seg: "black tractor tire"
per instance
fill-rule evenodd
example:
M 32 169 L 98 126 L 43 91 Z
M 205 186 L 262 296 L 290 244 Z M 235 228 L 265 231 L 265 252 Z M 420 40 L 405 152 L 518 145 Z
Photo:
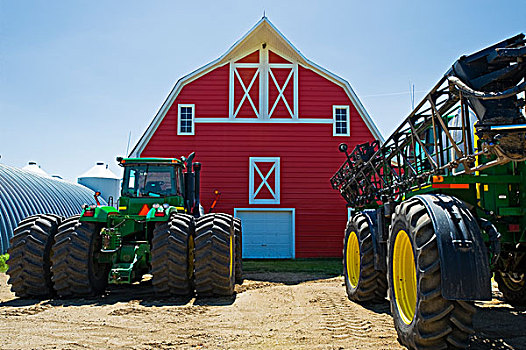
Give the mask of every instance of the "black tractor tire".
M 53 295 L 53 284 L 51 278 L 50 263 L 51 248 L 55 240 L 55 236 L 62 219 L 56 215 L 38 214 L 27 218 L 21 221 L 15 230 L 8 249 L 9 258 L 7 274 L 9 275 L 8 283 L 11 284 L 11 289 L 18 298 L 45 298 Z
M 192 266 L 190 259 L 191 255 L 191 241 L 195 228 L 194 216 L 179 213 L 171 216 L 169 221 L 157 224 L 153 232 L 151 253 L 152 283 L 156 295 L 161 296 L 185 296 L 191 294 L 193 290 L 191 282 Z
M 509 273 L 498 271 L 495 274 L 495 281 L 497 282 L 499 291 L 501 291 L 506 301 L 510 304 L 514 306 L 522 306 L 526 305 L 526 273 Z
M 443 297 L 441 291 L 441 269 L 436 236 L 429 213 L 423 204 L 417 199 L 409 199 L 396 207 L 393 217 L 388 245 L 388 277 L 390 306 L 399 340 L 402 344 L 411 349 L 434 348 L 466 348 L 469 344 L 469 336 L 474 333 L 472 321 L 476 310 L 471 302 L 448 300 Z M 412 266 L 409 274 L 406 266 Z
M 234 222 L 235 251 L 235 284 L 242 284 L 244 281 L 243 275 L 242 260 L 242 229 L 241 220 L 238 218 L 233 218 Z M 215 213 L 216 217 L 221 217 L 225 220 L 229 222 L 232 220 L 232 216 L 228 214 L 222 213 Z M 208 221 L 213 220 L 214 216 L 210 215 L 205 218 L 203 216 L 203 221 Z
M 100 251 L 102 244 L 100 233 L 100 226 L 94 223 L 79 221 L 79 215 L 66 219 L 60 226 L 52 250 L 52 279 L 54 286 L 57 295 L 62 298 L 92 296 L 102 294 L 107 286 L 110 264 L 101 264 L 96 261 L 96 254 Z
M 387 286 L 386 273 L 374 269 L 374 254 L 372 236 L 368 221 L 366 217 L 363 213 L 358 213 L 348 220 L 344 238 L 343 259 L 344 277 L 347 295 L 350 300 L 358 302 L 382 302 L 385 298 L 387 294 Z
M 199 297 L 214 296 L 230 296 L 234 294 L 235 271 L 235 243 L 233 218 L 229 215 L 225 214 L 208 214 L 196 220 L 196 226 L 194 256 L 194 283 L 196 292 Z
M 244 281 L 243 274 L 242 251 L 242 229 L 241 220 L 238 218 L 234 218 L 234 224 L 235 246 L 235 250 L 236 254 L 235 259 L 235 283 L 241 285 Z

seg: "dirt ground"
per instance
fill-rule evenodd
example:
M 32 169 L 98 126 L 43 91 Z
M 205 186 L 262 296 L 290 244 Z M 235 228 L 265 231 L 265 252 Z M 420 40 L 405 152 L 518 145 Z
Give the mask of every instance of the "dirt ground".
M 233 298 L 205 299 L 174 299 L 160 300 L 153 297 L 151 287 L 147 285 L 134 285 L 130 287 L 110 288 L 105 296 L 92 299 L 60 300 L 19 300 L 10 293 L 6 275 L 0 273 L 0 348 L 5 349 L 256 349 L 400 349 L 387 302 L 367 308 L 349 301 L 346 297 L 342 277 L 330 278 L 318 275 L 283 273 L 250 273 L 242 286 L 236 286 L 237 293 Z M 526 308 L 515 309 L 503 302 L 496 291 L 492 302 L 477 303 L 478 311 L 475 320 L 476 333 L 471 342 L 471 349 L 526 349 Z

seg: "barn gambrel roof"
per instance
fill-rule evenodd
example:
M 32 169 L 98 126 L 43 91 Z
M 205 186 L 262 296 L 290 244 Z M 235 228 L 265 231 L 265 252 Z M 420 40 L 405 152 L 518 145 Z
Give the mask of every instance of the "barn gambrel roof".
M 304 67 L 312 70 L 329 80 L 342 87 L 346 93 L 366 125 L 371 132 L 374 138 L 383 142 L 384 139 L 352 88 L 346 80 L 328 71 L 306 58 L 270 21 L 267 17 L 263 17 L 240 39 L 227 50 L 222 56 L 202 67 L 179 79 L 175 85 L 152 121 L 131 152 L 130 157 L 139 156 L 142 152 L 162 121 L 175 100 L 184 86 L 217 68 L 229 63 L 233 60 L 238 59 L 246 53 L 247 49 L 255 49 L 259 47 L 261 43 L 265 43 L 287 57 L 295 60 Z

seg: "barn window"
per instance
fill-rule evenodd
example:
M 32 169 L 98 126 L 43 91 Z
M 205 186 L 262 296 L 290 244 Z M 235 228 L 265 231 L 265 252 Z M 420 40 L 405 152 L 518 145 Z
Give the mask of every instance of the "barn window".
M 194 135 L 194 115 L 195 105 L 191 104 L 178 104 L 178 130 L 177 135 Z
M 333 136 L 350 136 L 349 106 L 333 106 Z

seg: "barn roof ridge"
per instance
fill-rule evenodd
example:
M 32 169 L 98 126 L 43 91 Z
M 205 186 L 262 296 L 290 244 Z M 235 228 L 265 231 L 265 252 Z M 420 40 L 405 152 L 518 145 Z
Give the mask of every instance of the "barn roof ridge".
M 159 109 L 154 118 L 145 131 L 128 156 L 132 157 L 139 156 L 144 149 L 147 143 L 155 132 L 181 90 L 184 86 L 216 68 L 229 63 L 231 58 L 235 58 L 236 49 L 246 46 L 250 37 L 258 34 L 257 30 L 266 26 L 276 33 L 278 40 L 282 41 L 290 48 L 296 59 L 302 64 L 343 87 L 354 106 L 371 132 L 374 137 L 382 142 L 385 140 L 351 86 L 348 81 L 318 65 L 305 57 L 274 25 L 265 15 L 257 23 L 238 40 L 222 55 L 218 58 L 180 78 L 176 83 Z

